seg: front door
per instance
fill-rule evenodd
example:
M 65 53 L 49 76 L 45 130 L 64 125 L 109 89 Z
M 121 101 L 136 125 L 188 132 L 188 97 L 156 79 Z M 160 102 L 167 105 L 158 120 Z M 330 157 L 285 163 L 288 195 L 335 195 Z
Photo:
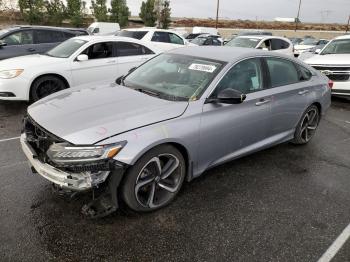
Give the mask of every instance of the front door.
M 269 95 L 269 91 L 265 89 L 266 85 L 263 75 L 262 64 L 262 60 L 258 58 L 253 58 L 242 61 L 233 67 L 222 79 L 210 97 L 216 97 L 220 91 L 229 88 L 237 90 L 247 95 L 246 99 L 243 103 L 234 105 L 215 103 L 204 103 L 201 124 L 201 128 L 199 152 L 200 156 L 198 166 L 199 170 L 204 170 L 210 166 L 216 165 L 234 158 L 238 155 L 251 151 L 262 146 L 262 140 L 266 139 L 268 129 L 270 124 L 271 99 Z
M 90 58 L 86 61 L 78 61 L 76 60 L 72 62 L 72 73 L 73 85 L 75 86 L 93 83 L 111 83 L 115 81 L 117 73 L 117 60 L 116 53 L 114 47 L 113 42 L 99 42 L 91 45 L 80 54 L 86 54 Z

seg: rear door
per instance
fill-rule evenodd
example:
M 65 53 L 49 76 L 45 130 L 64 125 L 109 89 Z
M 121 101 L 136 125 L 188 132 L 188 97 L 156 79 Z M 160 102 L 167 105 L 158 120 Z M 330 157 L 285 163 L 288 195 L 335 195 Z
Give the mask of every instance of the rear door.
M 64 35 L 62 31 L 38 29 L 34 31 L 35 35 L 34 34 L 35 38 L 36 48 L 38 53 L 44 53 L 56 46 L 60 43 L 65 40 L 65 39 Z
M 312 74 L 309 70 L 290 60 L 282 58 L 270 57 L 265 58 L 267 71 L 270 78 L 270 92 L 272 99 L 272 113 L 271 118 L 272 124 L 269 131 L 269 136 L 278 136 L 282 139 L 288 136 L 293 135 L 295 127 L 300 119 L 302 114 L 310 104 L 313 86 L 318 84 L 312 79 Z
M 117 70 L 115 73 L 115 79 L 122 75 L 126 75 L 131 68 L 136 67 L 153 57 L 155 55 L 153 51 L 146 47 L 142 45 L 136 43 L 128 42 L 116 42 L 115 44 L 117 55 Z
M 117 73 L 118 68 L 117 63 L 116 51 L 114 47 L 114 42 L 102 42 L 90 44 L 83 52 L 79 53 L 87 55 L 89 59 L 86 61 L 78 61 L 75 59 L 72 63 L 72 72 L 73 84 L 74 86 L 86 84 L 91 83 L 111 83 L 115 81 Z
M 4 59 L 19 56 L 37 53 L 37 49 L 34 40 L 33 30 L 29 29 L 27 30 L 22 30 L 11 33 L 5 36 L 1 39 L 7 45 L 0 48 L 0 59 Z

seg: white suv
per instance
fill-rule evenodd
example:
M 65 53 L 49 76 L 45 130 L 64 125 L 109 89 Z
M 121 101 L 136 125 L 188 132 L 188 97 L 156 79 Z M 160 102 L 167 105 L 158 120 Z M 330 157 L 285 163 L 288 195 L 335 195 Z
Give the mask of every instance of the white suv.
M 304 61 L 327 76 L 328 78 L 334 82 L 332 92 L 333 95 L 350 97 L 350 35 L 344 35 L 346 36 L 341 36 L 334 39 L 325 46 L 318 55 L 315 55 L 308 59 Z
M 187 46 L 195 46 L 189 42 L 181 36 L 175 32 L 170 30 L 166 30 L 154 28 L 150 28 L 144 27 L 146 28 L 139 28 L 123 30 L 117 33 L 118 36 L 129 37 L 143 41 L 152 43 L 152 45 L 159 49 L 163 51 L 168 51 L 177 48 Z

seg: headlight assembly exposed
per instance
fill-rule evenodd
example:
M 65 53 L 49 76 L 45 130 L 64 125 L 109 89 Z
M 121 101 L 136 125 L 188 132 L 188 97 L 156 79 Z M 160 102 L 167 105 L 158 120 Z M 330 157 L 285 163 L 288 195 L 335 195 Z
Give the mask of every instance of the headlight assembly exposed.
M 66 163 L 79 162 L 77 163 L 96 161 L 106 159 L 110 159 L 119 153 L 121 149 L 125 146 L 126 142 L 121 142 L 115 144 L 100 146 L 73 146 L 66 143 L 56 143 L 51 145 L 47 152 L 48 157 L 55 163 Z
M 5 79 L 9 79 L 14 78 L 20 75 L 24 70 L 22 69 L 14 69 L 10 70 L 4 70 L 0 71 L 0 78 Z

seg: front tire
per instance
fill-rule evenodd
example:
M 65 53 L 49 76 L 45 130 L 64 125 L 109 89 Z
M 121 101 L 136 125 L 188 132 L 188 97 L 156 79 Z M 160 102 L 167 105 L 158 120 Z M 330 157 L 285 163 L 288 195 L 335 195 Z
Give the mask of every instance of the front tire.
M 54 93 L 62 90 L 67 88 L 67 87 L 63 80 L 55 76 L 47 75 L 48 76 L 43 76 L 39 78 L 34 81 L 31 87 L 30 95 L 31 97 L 31 101 L 34 102 Z
M 153 149 L 152 149 L 145 154 L 126 172 L 121 191 L 122 193 L 122 197 L 127 206 L 134 211 L 141 212 L 148 212 L 156 210 L 166 206 L 174 199 L 180 190 L 184 180 L 186 172 L 185 161 L 181 153 L 174 147 L 170 145 L 162 145 Z
M 299 145 L 307 144 L 313 137 L 315 134 L 319 123 L 320 117 L 320 113 L 318 107 L 314 105 L 311 105 L 304 113 L 300 121 L 299 122 L 294 135 L 294 140 L 293 138 L 292 143 Z

